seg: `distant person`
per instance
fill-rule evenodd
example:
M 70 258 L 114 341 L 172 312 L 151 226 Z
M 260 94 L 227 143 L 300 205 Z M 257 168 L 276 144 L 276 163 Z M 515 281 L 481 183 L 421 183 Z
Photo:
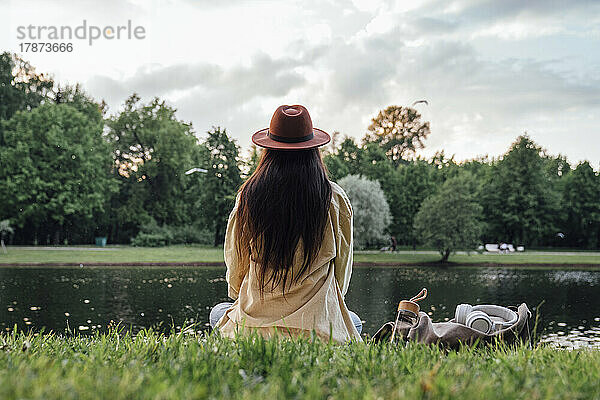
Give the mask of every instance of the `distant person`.
M 390 251 L 396 251 L 397 245 L 397 241 L 395 237 L 396 236 L 391 236 L 390 241 Z
M 362 328 L 361 319 L 348 309 L 344 301 L 352 271 L 353 253 L 352 208 L 344 190 L 328 179 L 318 147 L 329 143 L 330 137 L 326 132 L 312 127 L 310 115 L 304 106 L 279 106 L 271 119 L 270 127 L 254 133 L 252 140 L 256 145 L 265 148 L 255 171 L 239 190 L 235 206 L 229 217 L 224 247 L 227 270 L 228 294 L 235 302 L 217 304 L 210 312 L 210 324 L 225 336 L 233 337 L 238 329 L 257 332 L 267 338 L 277 332 L 284 335 L 309 336 L 313 330 L 321 339 L 342 342 L 354 339 L 359 341 Z

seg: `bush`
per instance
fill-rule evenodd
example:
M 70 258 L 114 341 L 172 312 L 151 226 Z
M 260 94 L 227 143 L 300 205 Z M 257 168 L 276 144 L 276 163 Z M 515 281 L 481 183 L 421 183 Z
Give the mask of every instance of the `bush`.
M 379 182 L 367 180 L 367 179 L 357 175 L 348 175 L 339 181 L 339 185 L 346 191 L 352 205 L 354 218 L 354 247 L 358 249 L 380 244 L 386 242 L 385 230 L 391 222 L 391 216 L 388 204 Z
M 213 244 L 213 235 L 208 229 L 204 229 L 197 226 L 191 225 L 184 225 L 179 227 L 173 227 L 169 228 L 171 232 L 173 237 L 172 244 Z
M 133 237 L 131 244 L 138 247 L 160 247 L 165 246 L 169 244 L 168 238 L 164 234 L 158 233 L 148 233 L 140 232 L 134 239 Z
M 211 244 L 213 239 L 210 231 L 194 225 L 186 225 L 174 227 L 165 225 L 160 226 L 153 218 L 149 223 L 142 225 L 138 235 L 132 239 L 131 243 L 133 246 L 146 247 L 157 247 L 166 246 L 174 244 Z

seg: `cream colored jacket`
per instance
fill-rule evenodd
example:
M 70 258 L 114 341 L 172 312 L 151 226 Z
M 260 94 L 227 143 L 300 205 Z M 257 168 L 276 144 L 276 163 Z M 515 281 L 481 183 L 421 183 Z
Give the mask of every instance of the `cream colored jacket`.
M 236 249 L 237 241 L 235 235 L 237 202 L 229 217 L 224 247 L 227 270 L 228 294 L 235 302 L 219 321 L 216 326 L 224 336 L 234 337 L 236 330 L 247 331 L 254 330 L 263 335 L 269 337 L 276 331 L 285 335 L 309 335 L 313 329 L 321 339 L 342 342 L 362 339 L 353 324 L 344 300 L 351 279 L 353 256 L 353 233 L 352 208 L 349 199 L 341 187 L 332 182 L 332 196 L 324 238 L 319 253 L 309 268 L 304 278 L 287 290 L 284 298 L 280 286 L 271 292 L 265 292 L 262 300 L 259 291 L 259 285 L 254 262 L 243 263 L 238 258 Z M 302 256 L 297 249 L 295 260 L 301 260 Z M 300 261 L 294 263 L 293 269 L 299 267 Z

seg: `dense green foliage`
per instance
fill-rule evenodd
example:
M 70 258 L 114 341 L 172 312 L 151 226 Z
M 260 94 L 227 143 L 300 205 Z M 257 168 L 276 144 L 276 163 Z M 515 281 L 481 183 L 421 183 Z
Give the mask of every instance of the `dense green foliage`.
M 94 398 L 129 399 L 146 398 L 177 399 L 205 398 L 224 399 L 279 398 L 319 399 L 324 398 L 347 399 L 400 399 L 433 398 L 463 399 L 518 398 L 571 399 L 597 398 L 600 389 L 600 353 L 592 351 L 558 351 L 543 347 L 536 348 L 495 346 L 447 352 L 436 347 L 413 345 L 406 347 L 357 343 L 338 345 L 307 339 L 277 339 L 265 340 L 259 337 L 239 338 L 234 341 L 197 333 L 161 335 L 146 330 L 135 337 L 112 330 L 107 335 L 60 337 L 52 334 L 28 335 L 16 333 L 0 335 L 0 397 L 4 399 L 81 399 Z
M 93 243 L 94 236 L 108 236 L 108 242 L 153 246 L 194 241 L 222 244 L 226 221 L 240 183 L 255 169 L 261 152 L 253 147 L 247 159 L 240 159 L 240 149 L 224 128 L 214 127 L 201 140 L 190 124 L 178 119 L 176 110 L 157 97 L 144 104 L 135 93 L 128 98 L 120 111 L 107 116 L 105 104 L 90 97 L 78 87 L 57 87 L 53 81 L 16 56 L 4 52 L 0 57 L 0 220 L 9 220 L 15 231 L 8 239 L 14 244 Z M 324 159 L 331 180 L 338 181 L 349 175 L 357 175 L 379 183 L 389 206 L 391 221 L 384 233 L 385 237 L 395 236 L 399 245 L 417 247 L 425 239 L 414 231 L 415 217 L 426 200 L 440 191 L 446 181 L 467 172 L 472 175 L 485 229 L 476 235 L 479 243 L 497 243 L 501 241 L 527 247 L 552 246 L 600 249 L 600 174 L 586 161 L 572 167 L 563 156 L 550 156 L 526 135 L 519 136 L 504 155 L 496 159 L 482 158 L 459 163 L 441 151 L 430 159 L 415 158 L 415 151 L 423 147 L 431 128 L 414 108 L 392 105 L 379 112 L 373 119 L 361 144 L 335 133 L 335 143 L 324 150 Z M 367 239 L 363 245 L 380 247 L 381 241 Z M 208 171 L 185 174 L 193 168 Z
M 206 206 L 202 208 L 205 220 L 214 234 L 214 245 L 216 246 L 224 241 L 225 231 L 228 217 L 235 203 L 235 195 L 242 182 L 238 165 L 238 148 L 234 141 L 230 140 L 225 130 L 215 126 L 209 133 L 205 145 L 210 155 L 208 163 L 209 169 L 204 182 L 199 200 Z
M 481 189 L 481 195 L 485 209 L 485 215 L 491 227 L 489 232 L 519 243 L 531 243 L 537 241 L 546 241 L 559 232 L 559 193 L 551 189 L 553 185 L 550 176 L 546 172 L 544 166 L 548 161 L 541 157 L 541 149 L 530 139 L 526 136 L 520 136 L 512 146 L 510 151 L 495 165 Z
M 589 248 L 598 247 L 598 238 L 600 238 L 600 179 L 588 162 L 583 162 L 565 177 L 564 188 L 563 206 L 566 211 L 564 222 L 564 227 L 565 233 L 572 241 L 574 246 Z
M 141 104 L 138 95 L 132 95 L 125 103 L 124 110 L 108 122 L 109 131 L 108 138 L 112 149 L 115 162 L 115 176 L 121 183 L 121 192 L 111 201 L 115 217 L 110 222 L 112 236 L 118 241 L 127 241 L 139 228 L 141 223 L 149 223 L 152 218 L 162 225 L 167 224 L 180 225 L 189 222 L 190 209 L 189 200 L 185 195 L 186 185 L 190 182 L 183 172 L 195 166 L 194 159 L 200 158 L 193 152 L 199 152 L 200 148 L 189 124 L 176 120 L 175 110 L 156 98 L 148 104 Z
M 36 73 L 35 69 L 27 62 L 15 55 L 5 52 L 0 55 L 0 100 L 0 120 L 10 119 L 17 111 L 27 110 L 31 110 L 46 101 L 51 100 L 54 83 L 52 79 L 43 74 Z M 1 133 L 0 135 L 0 145 L 3 144 Z
M 468 172 L 461 175 L 447 180 L 436 194 L 429 197 L 425 200 L 415 218 L 414 222 L 416 234 L 425 244 L 438 250 L 442 256 L 442 261 L 447 261 L 451 252 L 460 249 L 471 249 L 477 247 L 480 241 L 483 225 L 480 219 L 482 208 L 478 203 L 475 197 L 476 193 L 476 182 Z
M 105 211 L 104 207 L 109 197 L 116 189 L 116 183 L 110 176 L 112 162 L 108 145 L 102 136 L 101 118 L 92 119 L 68 104 L 44 104 L 28 112 L 20 111 L 4 124 L 4 146 L 0 147 L 0 170 L 8 172 L 0 182 L 0 206 L 3 216 L 10 217 L 17 228 L 17 235 L 28 230 L 33 240 L 54 237 L 56 243 L 61 236 L 69 238 L 73 226 L 94 226 L 94 219 Z
M 349 174 L 360 174 L 370 179 L 379 181 L 388 201 L 393 219 L 387 232 L 396 237 L 400 244 L 414 246 L 423 242 L 423 238 L 414 235 L 414 220 L 425 199 L 436 194 L 447 180 L 467 172 L 474 176 L 476 191 L 476 202 L 482 207 L 481 218 L 485 228 L 479 237 L 479 243 L 497 243 L 502 241 L 528 247 L 545 246 L 555 246 L 587 248 L 600 248 L 600 174 L 584 161 L 573 170 L 564 158 L 549 156 L 525 134 L 518 137 L 505 154 L 497 159 L 489 160 L 485 158 L 457 163 L 442 152 L 437 154 L 430 160 L 420 159 L 406 160 L 395 168 L 392 160 L 380 157 L 370 144 L 359 146 L 351 139 L 346 139 L 337 150 L 326 155 L 324 160 L 333 179 L 339 179 Z
M 35 244 L 92 243 L 94 236 L 108 236 L 110 242 L 152 246 L 182 243 L 221 243 L 226 218 L 241 180 L 237 146 L 222 129 L 211 130 L 206 141 L 199 141 L 190 124 L 176 119 L 176 110 L 157 98 L 144 105 L 135 93 L 127 99 L 122 111 L 106 118 L 104 103 L 97 103 L 78 87 L 54 87 L 54 83 L 22 60 L 5 53 L 0 59 L 0 77 L 2 84 L 0 103 L 4 107 L 0 116 L 0 216 L 11 221 L 17 232 L 11 237 L 12 243 Z M 207 173 L 184 174 L 192 168 L 208 169 Z

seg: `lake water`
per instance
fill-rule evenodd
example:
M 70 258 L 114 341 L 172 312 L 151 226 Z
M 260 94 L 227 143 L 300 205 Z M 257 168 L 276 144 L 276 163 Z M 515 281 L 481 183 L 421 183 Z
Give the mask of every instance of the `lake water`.
M 170 326 L 180 327 L 187 321 L 206 323 L 210 309 L 215 303 L 227 300 L 224 268 L 151 267 L 17 268 L 0 268 L 0 330 L 10 330 L 16 324 L 19 328 L 63 332 L 66 327 L 85 333 L 104 330 L 111 321 L 120 322 L 135 331 L 148 326 L 168 330 Z M 447 269 L 427 267 L 376 268 L 355 268 L 346 301 L 349 308 L 358 313 L 364 321 L 364 333 L 373 334 L 385 322 L 393 320 L 398 301 L 413 296 L 423 287 L 428 287 L 429 295 L 422 303 L 422 310 L 429 313 L 434 321 L 442 321 L 453 317 L 455 307 L 458 303 L 516 305 L 525 302 L 535 315 L 539 304 L 539 330 L 542 334 L 542 340 L 558 347 L 588 347 L 600 349 L 600 270 L 569 270 L 454 267 Z

